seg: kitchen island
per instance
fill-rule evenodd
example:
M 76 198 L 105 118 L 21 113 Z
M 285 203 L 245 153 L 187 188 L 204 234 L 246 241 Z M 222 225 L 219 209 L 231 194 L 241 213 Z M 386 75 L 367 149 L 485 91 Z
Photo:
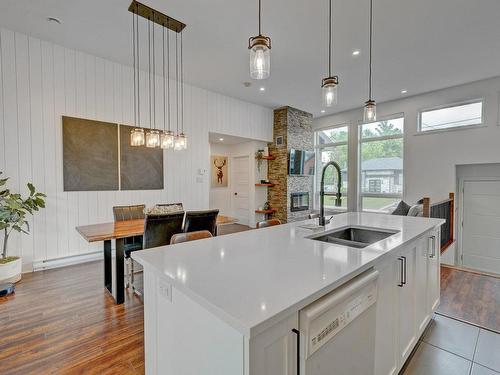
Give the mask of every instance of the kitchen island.
M 312 230 L 304 227 L 316 221 L 310 220 L 136 252 L 131 257 L 144 266 L 145 342 L 146 374 L 214 374 L 225 375 L 296 374 L 303 354 L 296 344 L 301 335 L 299 328 L 299 311 L 370 269 L 379 271 L 378 284 L 375 357 L 373 369 L 375 374 L 397 373 L 415 345 L 439 302 L 439 228 L 444 220 L 363 213 L 348 213 L 335 216 L 325 228 Z M 356 247 L 319 241 L 311 238 L 345 227 L 376 228 L 391 232 L 388 237 L 365 247 Z

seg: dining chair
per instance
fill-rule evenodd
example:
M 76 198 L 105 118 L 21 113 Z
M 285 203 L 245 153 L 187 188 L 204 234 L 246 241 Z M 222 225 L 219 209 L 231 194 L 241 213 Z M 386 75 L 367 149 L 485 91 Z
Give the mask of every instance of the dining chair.
M 162 246 L 170 244 L 171 237 L 175 234 L 182 232 L 182 225 L 184 217 L 184 211 L 160 215 L 146 215 L 143 239 L 143 248 L 145 249 Z
M 184 215 L 184 211 L 165 214 L 147 214 L 145 217 L 142 249 L 152 248 L 162 246 L 169 245 L 171 238 L 174 234 L 182 232 L 182 226 Z M 134 273 L 132 267 L 131 278 L 131 283 L 134 293 L 142 296 L 142 292 L 135 287 L 134 282 Z
M 205 230 L 201 230 L 201 231 L 190 232 L 186 233 L 178 233 L 173 235 L 171 239 L 170 244 L 175 244 L 192 241 L 206 238 L 210 238 L 213 237 L 212 235 L 209 231 Z
M 274 226 L 282 224 L 280 223 L 282 222 L 278 219 L 268 219 L 270 220 L 266 220 L 258 222 L 257 221 L 256 227 L 257 229 L 262 228 Z
M 125 274 L 126 280 L 126 288 L 130 287 L 131 280 L 131 276 L 134 271 L 133 259 L 130 256 L 131 252 L 143 249 L 142 248 L 143 236 L 135 236 L 124 239 L 124 252 L 126 268 Z M 140 205 L 116 206 L 112 208 L 114 217 L 114 221 L 121 221 L 142 219 L 146 216 L 144 214 L 145 204 L 138 204 Z
M 183 232 L 193 232 L 197 231 L 206 230 L 210 232 L 213 236 L 217 236 L 217 227 L 216 222 L 219 211 L 217 208 L 212 210 L 196 211 L 187 211 L 184 224 L 184 228 Z

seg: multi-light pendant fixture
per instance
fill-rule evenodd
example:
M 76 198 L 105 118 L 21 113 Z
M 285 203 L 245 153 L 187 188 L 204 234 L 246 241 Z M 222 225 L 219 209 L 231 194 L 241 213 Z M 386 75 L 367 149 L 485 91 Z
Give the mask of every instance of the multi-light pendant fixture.
M 250 51 L 250 77 L 257 80 L 267 79 L 270 74 L 270 61 L 271 39 L 268 37 L 261 34 L 261 0 L 258 0 L 258 29 L 259 35 L 249 38 L 249 43 L 248 48 Z
M 373 0 L 369 0 L 370 4 L 369 14 L 370 12 L 369 21 L 369 99 L 365 103 L 364 110 L 364 114 L 363 118 L 364 122 L 372 122 L 376 121 L 376 102 L 372 98 L 372 51 L 373 29 Z
M 160 12 L 134 0 L 128 10 L 133 13 L 133 49 L 134 81 L 134 122 L 135 128 L 131 131 L 130 140 L 131 146 L 145 146 L 149 148 L 157 148 L 183 150 L 187 148 L 187 138 L 184 132 L 184 102 L 183 97 L 184 91 L 182 45 L 182 32 L 186 25 Z M 141 121 L 140 69 L 139 16 L 147 20 L 148 35 L 147 39 L 148 45 L 148 90 L 149 128 L 145 131 L 140 127 Z M 156 95 L 157 89 L 155 29 L 160 25 L 162 29 L 162 80 L 163 124 L 162 129 L 157 128 L 156 113 Z M 176 134 L 171 127 L 171 110 L 170 73 L 170 31 L 175 32 L 175 77 L 176 87 L 175 94 L 176 116 Z
M 338 76 L 333 76 L 331 72 L 332 70 L 332 21 L 332 0 L 329 0 L 329 27 L 328 50 L 329 55 L 328 62 L 328 76 L 322 80 L 322 88 L 323 106 L 330 107 L 337 104 L 338 98 L 338 82 L 339 84 Z

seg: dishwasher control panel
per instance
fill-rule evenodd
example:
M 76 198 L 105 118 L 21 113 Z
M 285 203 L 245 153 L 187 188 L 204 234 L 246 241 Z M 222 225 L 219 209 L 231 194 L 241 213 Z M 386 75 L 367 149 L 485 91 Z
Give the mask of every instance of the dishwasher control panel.
M 371 279 L 367 284 L 348 285 L 344 286 L 315 302 L 302 310 L 300 314 L 300 330 L 305 336 L 305 358 L 311 355 L 325 344 L 376 302 L 377 287 L 375 275 L 375 279 Z

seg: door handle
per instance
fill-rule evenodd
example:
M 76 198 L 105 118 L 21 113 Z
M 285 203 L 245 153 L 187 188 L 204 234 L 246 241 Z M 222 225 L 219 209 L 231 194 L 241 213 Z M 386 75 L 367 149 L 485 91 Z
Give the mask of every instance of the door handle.
M 402 259 L 403 257 L 404 269 L 404 273 L 403 271 L 404 278 L 402 282 L 403 285 L 406 285 L 407 281 L 407 260 L 406 256 L 401 256 Z
M 236 196 L 239 194 L 236 192 L 233 194 Z
M 431 254 L 429 256 L 430 258 L 434 258 L 436 254 L 436 236 L 431 236 L 430 238 L 432 241 Z
M 404 286 L 403 279 L 403 263 L 404 261 L 402 257 L 399 257 L 398 260 L 399 261 L 401 262 L 400 267 L 400 283 L 396 286 L 400 287 L 402 287 Z
M 300 375 L 300 331 L 294 328 L 293 330 L 292 328 L 292 332 L 296 334 L 297 338 L 296 344 L 297 342 L 296 349 L 296 363 L 297 369 L 296 374 L 299 375 Z

